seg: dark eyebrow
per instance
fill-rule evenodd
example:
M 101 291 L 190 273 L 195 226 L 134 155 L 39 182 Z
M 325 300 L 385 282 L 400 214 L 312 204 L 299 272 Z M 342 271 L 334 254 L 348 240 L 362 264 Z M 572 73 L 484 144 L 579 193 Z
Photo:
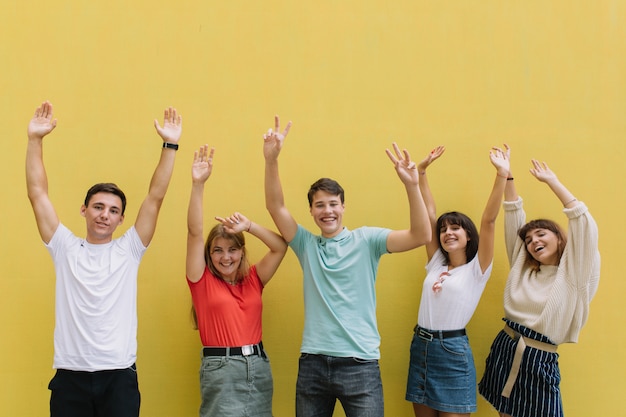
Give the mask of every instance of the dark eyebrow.
M 105 206 L 107 205 L 103 202 L 99 201 L 96 201 L 89 203 L 94 206 L 98 205 L 99 206 Z M 121 208 L 115 205 L 113 205 L 112 204 L 111 209 L 116 209 L 121 211 Z

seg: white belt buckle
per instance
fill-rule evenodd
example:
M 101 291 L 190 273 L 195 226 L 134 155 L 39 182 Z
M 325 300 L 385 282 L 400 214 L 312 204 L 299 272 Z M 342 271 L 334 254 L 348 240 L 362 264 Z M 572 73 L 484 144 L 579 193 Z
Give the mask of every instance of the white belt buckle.
M 424 340 L 429 341 L 429 342 L 433 340 L 433 334 L 426 331 L 420 328 L 418 330 L 418 337 L 422 338 Z
M 244 345 L 246 346 L 242 346 L 241 351 L 242 349 L 242 355 L 244 356 L 248 356 L 253 354 L 254 352 L 254 345 Z

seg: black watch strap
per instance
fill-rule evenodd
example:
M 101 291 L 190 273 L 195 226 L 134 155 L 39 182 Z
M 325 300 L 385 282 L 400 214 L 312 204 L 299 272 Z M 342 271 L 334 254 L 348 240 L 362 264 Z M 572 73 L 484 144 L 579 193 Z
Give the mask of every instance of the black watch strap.
M 178 150 L 179 146 L 180 145 L 172 143 L 164 142 L 163 144 L 163 148 L 167 148 L 175 150 Z

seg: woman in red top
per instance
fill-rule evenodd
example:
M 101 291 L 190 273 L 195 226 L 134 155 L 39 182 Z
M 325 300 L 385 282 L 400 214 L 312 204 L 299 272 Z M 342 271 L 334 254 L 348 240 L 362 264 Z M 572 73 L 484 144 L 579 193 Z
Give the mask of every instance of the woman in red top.
M 270 364 L 262 344 L 262 291 L 276 271 L 286 252 L 288 246 L 279 235 L 251 221 L 238 212 L 226 218 L 216 217 L 219 223 L 211 229 L 205 243 L 203 233 L 203 202 L 204 186 L 212 171 L 214 149 L 204 145 L 194 155 L 192 170 L 192 187 L 188 213 L 188 232 L 186 266 L 186 275 L 191 292 L 200 336 L 204 347 L 200 378 L 202 397 L 200 416 L 234 416 L 251 415 L 271 417 L 273 388 Z M 249 266 L 243 231 L 261 240 L 270 249 L 257 264 Z

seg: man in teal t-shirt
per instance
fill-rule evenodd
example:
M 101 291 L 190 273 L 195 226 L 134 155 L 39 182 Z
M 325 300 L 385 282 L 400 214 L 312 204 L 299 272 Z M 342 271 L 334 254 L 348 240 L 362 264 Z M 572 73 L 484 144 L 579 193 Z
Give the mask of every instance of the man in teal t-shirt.
M 347 416 L 384 416 L 384 405 L 380 373 L 378 364 L 380 340 L 376 320 L 375 280 L 379 259 L 383 254 L 411 250 L 428 242 L 431 237 L 431 229 L 425 205 L 419 189 L 419 174 L 407 151 L 401 151 L 394 142 L 394 152 L 386 151 L 406 189 L 409 205 L 409 228 L 404 230 L 364 227 L 351 231 L 343 226 L 344 192 L 340 185 L 332 179 L 322 178 L 313 184 L 308 193 L 310 212 L 321 233 L 316 236 L 297 223 L 285 206 L 278 168 L 278 158 L 292 122 L 280 133 L 279 118 L 275 117 L 275 128 L 264 135 L 265 185 L 266 206 L 280 232 L 298 257 L 304 277 L 305 321 L 296 391 L 296 417 L 332 416 L 336 401 L 340 400 Z

